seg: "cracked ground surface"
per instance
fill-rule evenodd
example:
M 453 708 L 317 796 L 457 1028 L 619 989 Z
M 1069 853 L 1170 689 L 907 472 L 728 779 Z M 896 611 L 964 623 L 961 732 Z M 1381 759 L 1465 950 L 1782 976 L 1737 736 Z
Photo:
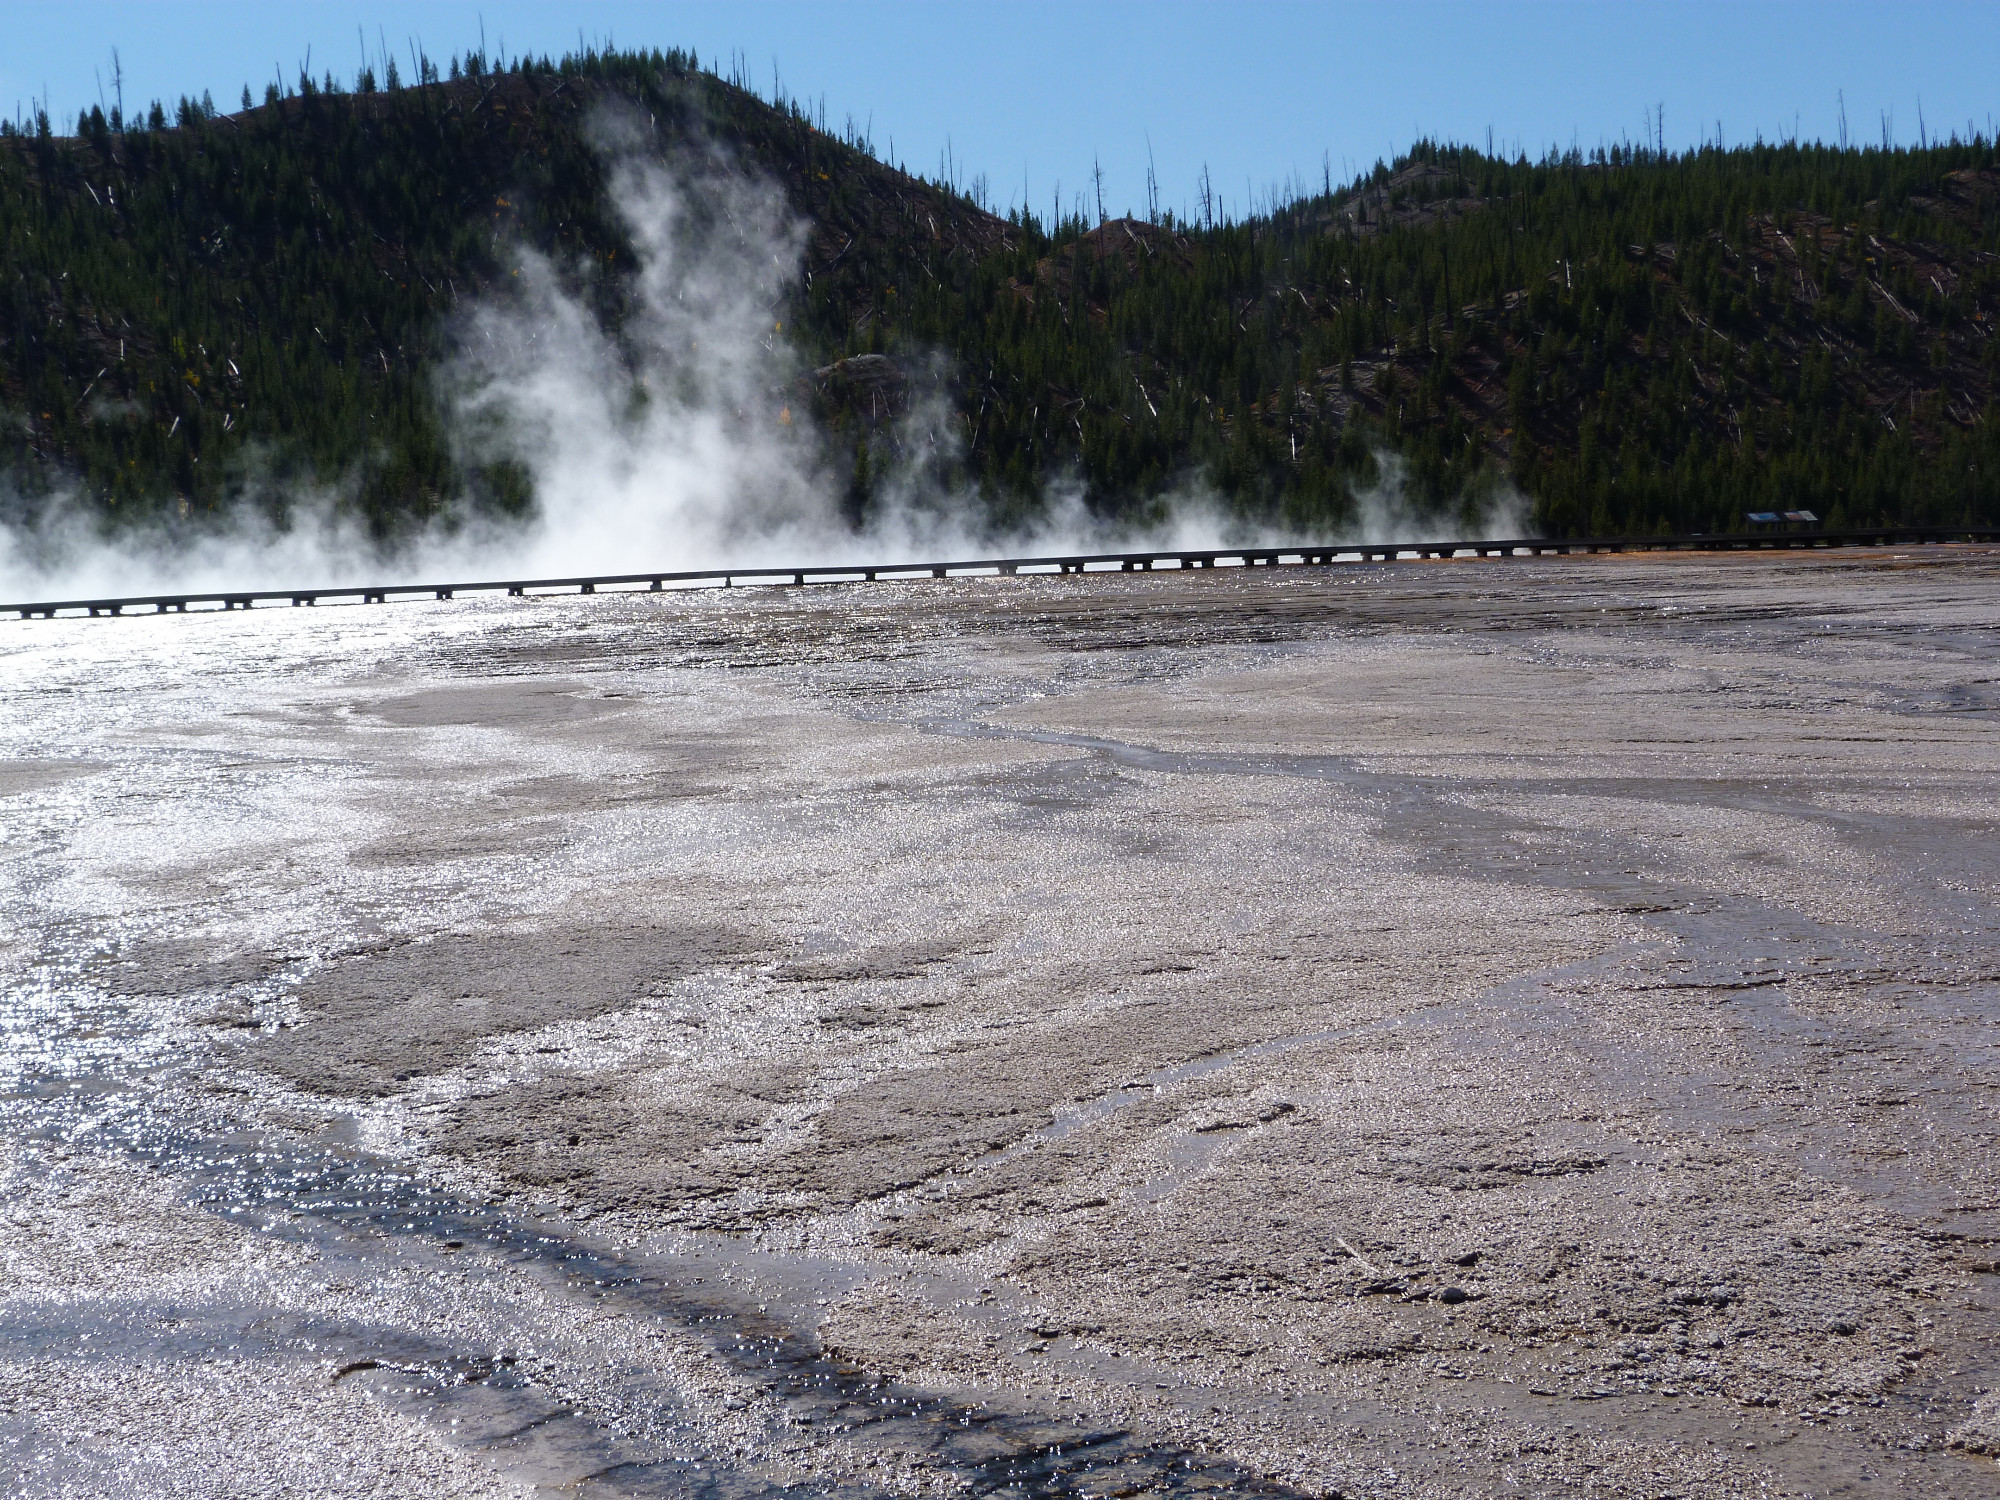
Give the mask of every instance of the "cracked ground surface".
M 0 1466 L 15 1493 L 455 1493 L 1989 1495 L 2000 1481 L 2000 939 L 1999 553 L 1934 548 L 1800 557 L 1639 557 L 1017 579 L 21 625 L 0 648 L 0 959 L 7 985 L 0 1305 Z

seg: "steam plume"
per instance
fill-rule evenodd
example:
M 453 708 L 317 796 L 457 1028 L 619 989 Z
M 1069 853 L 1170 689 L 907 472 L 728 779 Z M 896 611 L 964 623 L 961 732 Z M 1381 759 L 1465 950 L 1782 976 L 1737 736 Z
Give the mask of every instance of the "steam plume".
M 990 555 L 1283 544 L 1298 538 L 1246 528 L 1197 483 L 1158 498 L 1151 523 L 1109 523 L 1091 513 L 1080 484 L 1052 481 L 1036 518 L 995 534 L 977 497 L 939 489 L 950 462 L 912 461 L 883 475 L 867 525 L 857 532 L 839 511 L 845 473 L 804 416 L 799 362 L 780 325 L 806 239 L 775 184 L 748 175 L 717 154 L 684 154 L 669 167 L 649 158 L 628 122 L 600 122 L 600 145 L 614 163 L 609 185 L 639 263 L 615 331 L 598 319 L 571 270 L 524 246 L 505 290 L 468 314 L 438 388 L 459 457 L 470 465 L 513 464 L 529 478 L 536 501 L 529 516 L 504 520 L 461 512 L 382 553 L 332 486 L 243 509 L 225 533 L 163 523 L 107 534 L 83 506 L 63 498 L 0 530 L 0 598 L 95 597 L 170 591 L 329 586 L 369 581 L 555 576 L 754 565 L 816 565 Z M 1357 497 L 1360 541 L 1403 539 L 1436 529 L 1405 498 L 1401 461 L 1382 455 L 1378 485 Z M 904 414 L 898 450 L 949 461 L 958 426 L 935 396 Z M 1465 535 L 1506 535 L 1519 521 L 1518 497 L 1505 496 L 1464 528 Z

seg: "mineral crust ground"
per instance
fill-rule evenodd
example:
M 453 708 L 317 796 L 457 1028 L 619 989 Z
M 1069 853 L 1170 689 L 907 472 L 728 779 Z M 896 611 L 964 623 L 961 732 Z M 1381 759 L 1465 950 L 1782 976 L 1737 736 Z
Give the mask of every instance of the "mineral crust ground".
M 2000 548 L 1556 558 L 571 597 L 5 625 L 0 650 L 0 1476 L 9 1495 L 696 1495 L 1993 1496 L 2000 1471 Z

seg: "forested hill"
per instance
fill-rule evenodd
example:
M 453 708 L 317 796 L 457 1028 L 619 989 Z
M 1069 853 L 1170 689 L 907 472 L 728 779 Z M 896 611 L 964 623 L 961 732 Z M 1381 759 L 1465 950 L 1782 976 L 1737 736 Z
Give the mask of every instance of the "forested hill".
M 1190 479 L 1214 485 L 1244 514 L 1313 534 L 1336 532 L 1392 453 L 1413 504 L 1449 511 L 1516 484 L 1545 534 L 1732 530 L 1746 511 L 1808 508 L 1833 521 L 2000 522 L 2000 342 L 2000 165 L 1982 137 L 1896 150 L 1765 144 L 1673 154 L 1626 148 L 1526 162 L 1428 143 L 1360 180 L 1237 222 L 996 216 L 955 186 L 905 175 L 794 104 L 772 105 L 679 54 L 595 54 L 497 65 L 476 54 L 420 79 L 308 80 L 225 115 L 204 99 L 125 121 L 90 112 L 72 134 L 0 131 L 0 503 L 18 512 L 65 488 L 120 517 L 201 515 L 237 504 L 247 474 L 310 477 L 342 488 L 384 534 L 449 506 L 531 504 L 523 471 L 456 458 L 434 380 L 462 306 L 507 277 L 523 242 L 553 254 L 615 327 L 635 254 L 605 194 L 609 164 L 589 124 L 615 98 L 646 118 L 650 151 L 706 141 L 780 184 L 811 233 L 784 327 L 809 369 L 807 396 L 858 519 L 897 457 L 898 413 L 928 381 L 957 415 L 956 474 L 998 516 L 1028 509 L 1051 477 L 1081 475 L 1099 511 L 1131 512 Z

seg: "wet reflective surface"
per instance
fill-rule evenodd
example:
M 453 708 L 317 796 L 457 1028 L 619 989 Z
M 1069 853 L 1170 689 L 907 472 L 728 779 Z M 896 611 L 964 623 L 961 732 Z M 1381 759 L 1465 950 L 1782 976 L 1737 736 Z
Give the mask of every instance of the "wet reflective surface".
M 514 601 L 24 624 L 0 648 L 4 1097 L 11 1235 L 0 1286 L 0 1461 L 15 1492 L 723 1494 L 1455 1493 L 1645 1485 L 1975 1495 L 1995 1477 L 1978 1401 L 1995 1382 L 1996 1046 L 1993 557 L 1967 550 L 1918 571 L 1895 560 L 1579 561 Z

